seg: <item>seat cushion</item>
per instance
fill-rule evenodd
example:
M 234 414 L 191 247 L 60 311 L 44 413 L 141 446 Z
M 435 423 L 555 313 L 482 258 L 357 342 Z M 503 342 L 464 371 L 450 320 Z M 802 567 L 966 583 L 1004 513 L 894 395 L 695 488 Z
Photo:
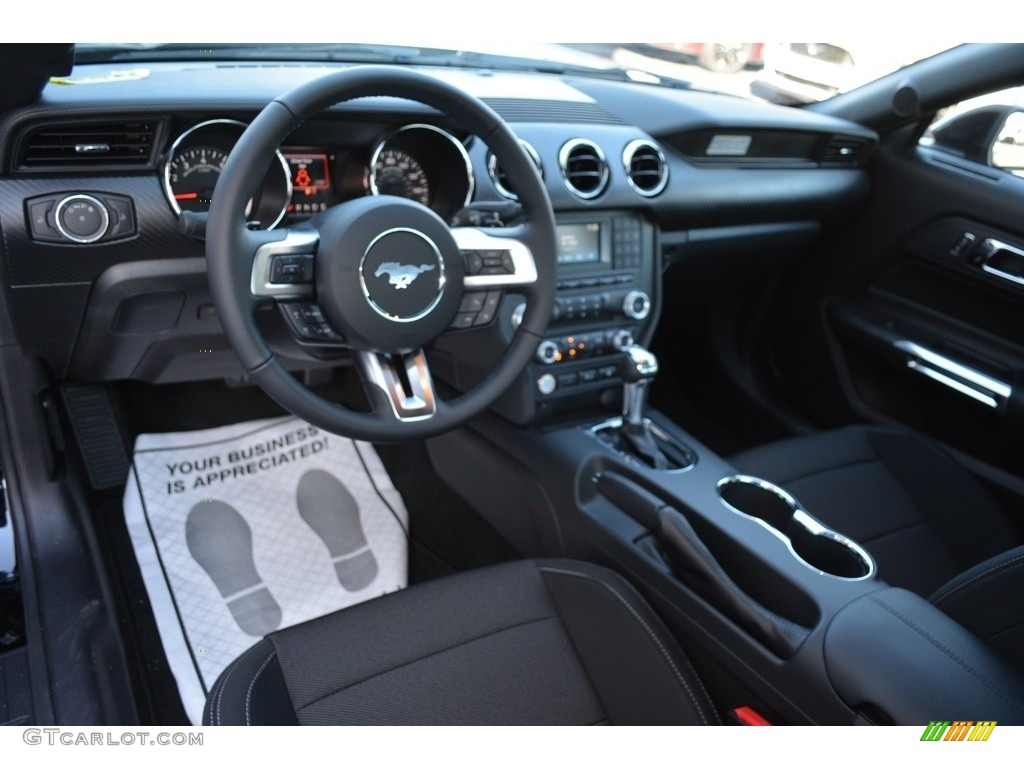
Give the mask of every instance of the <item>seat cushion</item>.
M 1017 547 L 987 560 L 964 572 L 940 588 L 930 599 L 933 604 L 962 625 L 968 628 L 997 652 L 1024 671 L 1024 600 L 1020 597 L 1024 584 L 1024 547 Z
M 730 460 L 742 472 L 767 479 L 785 488 L 816 518 L 864 546 L 877 561 L 879 576 L 893 586 L 902 587 L 926 597 L 947 581 L 979 563 L 1021 543 L 1007 517 L 983 487 L 932 440 L 905 430 L 873 427 L 850 427 L 772 443 L 737 455 Z
M 691 665 L 653 612 L 625 580 L 605 568 L 569 560 L 518 561 L 421 584 L 272 634 L 225 670 L 210 693 L 204 720 L 212 724 L 295 723 L 310 725 L 373 724 L 714 724 L 718 719 Z

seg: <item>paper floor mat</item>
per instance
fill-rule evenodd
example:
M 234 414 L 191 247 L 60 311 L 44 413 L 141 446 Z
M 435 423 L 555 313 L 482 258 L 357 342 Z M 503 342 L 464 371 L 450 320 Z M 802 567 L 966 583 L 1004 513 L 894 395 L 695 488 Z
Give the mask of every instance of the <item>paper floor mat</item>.
M 200 723 L 207 691 L 225 666 L 267 633 L 407 586 L 407 512 L 372 446 L 329 434 L 294 417 L 247 423 L 197 432 L 139 435 L 124 501 L 126 521 L 170 666 L 177 681 L 186 712 L 195 724 Z

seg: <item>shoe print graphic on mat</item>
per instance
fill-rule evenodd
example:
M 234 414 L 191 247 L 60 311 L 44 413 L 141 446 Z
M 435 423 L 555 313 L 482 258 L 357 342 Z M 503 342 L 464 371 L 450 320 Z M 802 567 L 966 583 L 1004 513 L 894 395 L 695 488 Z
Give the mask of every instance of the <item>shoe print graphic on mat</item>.
M 358 504 L 346 487 L 330 473 L 319 469 L 311 469 L 300 478 L 297 491 L 297 505 L 301 517 L 324 542 L 332 559 L 338 579 L 342 586 L 349 591 L 357 591 L 369 586 L 378 574 L 378 563 L 365 537 L 361 522 Z
M 204 569 L 220 592 L 240 629 L 248 635 L 261 637 L 279 627 L 282 617 L 282 610 L 256 570 L 254 558 L 252 532 L 246 520 L 230 505 L 219 501 L 200 502 L 190 510 L 186 523 L 186 540 L 191 555 Z

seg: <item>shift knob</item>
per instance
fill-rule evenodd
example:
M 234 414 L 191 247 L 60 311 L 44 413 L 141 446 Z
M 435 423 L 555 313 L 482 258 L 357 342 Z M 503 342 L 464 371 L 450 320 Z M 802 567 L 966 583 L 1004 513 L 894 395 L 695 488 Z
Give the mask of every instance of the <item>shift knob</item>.
M 642 427 L 644 410 L 646 403 L 649 385 L 659 370 L 656 356 L 644 347 L 633 344 L 625 350 L 626 354 L 621 370 L 621 375 L 624 383 L 623 396 L 623 425 L 629 427 Z
M 627 383 L 633 383 L 653 379 L 659 369 L 657 358 L 652 352 L 637 344 L 633 344 L 625 349 L 626 356 L 621 373 L 623 381 Z

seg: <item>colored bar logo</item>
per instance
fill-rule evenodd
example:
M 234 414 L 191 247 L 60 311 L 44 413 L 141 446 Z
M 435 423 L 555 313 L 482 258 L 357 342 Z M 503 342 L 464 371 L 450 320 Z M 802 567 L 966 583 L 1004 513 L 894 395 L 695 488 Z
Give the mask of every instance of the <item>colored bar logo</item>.
M 922 741 L 987 741 L 997 724 L 997 721 L 931 721 L 926 728 L 920 739 Z

